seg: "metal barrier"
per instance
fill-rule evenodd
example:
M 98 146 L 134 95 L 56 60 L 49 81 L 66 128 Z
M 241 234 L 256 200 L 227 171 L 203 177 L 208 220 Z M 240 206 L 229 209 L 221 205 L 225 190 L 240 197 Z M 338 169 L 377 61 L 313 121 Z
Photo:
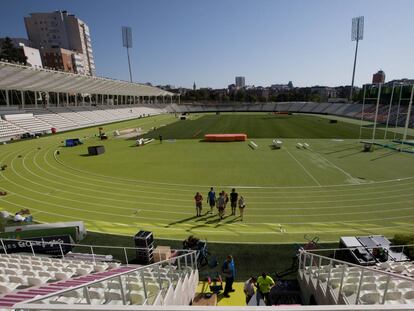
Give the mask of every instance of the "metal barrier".
M 159 293 L 164 293 L 170 286 L 175 284 L 181 279 L 197 270 L 195 256 L 195 250 L 176 257 L 156 263 L 136 268 L 131 270 L 118 273 L 114 275 L 108 276 L 95 281 L 91 281 L 84 284 L 73 286 L 40 297 L 27 300 L 24 304 L 39 303 L 48 303 L 49 299 L 67 294 L 73 291 L 73 295 L 67 297 L 73 297 L 81 292 L 85 300 L 86 304 L 91 304 L 91 298 L 90 291 L 94 288 L 102 288 L 105 286 L 98 286 L 99 283 L 106 284 L 113 283 L 120 291 L 123 305 L 126 305 L 128 300 L 128 292 L 126 290 L 131 283 L 142 285 L 145 300 L 142 302 L 145 304 L 153 302 Z M 154 287 L 154 279 L 158 284 L 156 289 L 149 289 Z
M 252 306 L 240 307 L 234 306 L 230 307 L 220 306 L 171 306 L 128 306 L 106 305 L 83 306 L 81 305 L 66 305 L 22 304 L 14 310 L 20 311 L 39 310 L 53 310 L 86 311 L 96 310 L 131 311 L 135 310 L 140 311 L 204 311 L 208 310 L 215 311 L 247 311 L 251 310 L 258 311 L 330 311 L 359 311 L 363 310 L 372 311 L 376 310 L 401 311 L 413 311 L 413 305 L 328 305 L 306 306 L 273 306 L 269 307 L 263 306 Z
M 336 259 L 338 254 L 342 252 L 347 251 L 355 250 L 359 248 L 364 248 L 364 246 L 357 246 L 359 247 L 339 248 L 322 248 L 316 249 L 306 250 L 306 252 L 311 253 L 326 253 L 328 252 L 332 257 L 332 258 Z M 414 244 L 408 244 L 404 245 L 390 245 L 382 248 L 388 249 L 394 252 L 394 254 L 400 254 L 400 257 L 394 258 L 398 261 L 402 260 L 402 256 L 403 256 L 405 251 L 409 248 L 413 248 L 414 250 Z
M 361 289 L 366 278 L 374 273 L 377 275 L 382 275 L 385 283 L 385 285 L 381 290 L 379 304 L 384 304 L 387 296 L 387 292 L 392 281 L 404 281 L 411 282 L 414 290 L 414 278 L 402 275 L 384 271 L 367 266 L 363 266 L 332 258 L 316 254 L 315 250 L 309 251 L 301 250 L 299 253 L 299 277 L 302 281 L 307 278 L 309 282 L 315 282 L 315 288 L 321 287 L 323 283 L 325 293 L 328 293 L 331 282 L 335 277 L 335 282 L 339 282 L 338 292 L 338 296 L 343 295 L 343 289 L 345 285 L 346 271 L 347 268 L 352 268 L 353 275 L 352 276 L 357 284 L 355 299 L 354 301 L 349 301 L 349 303 L 358 305 L 360 302 Z
M 5 241 L 12 241 L 20 244 L 29 248 L 33 256 L 40 255 L 45 255 L 44 253 L 40 253 L 36 254 L 35 247 L 33 246 L 44 245 L 49 245 L 54 246 L 58 245 L 59 249 L 59 256 L 65 258 L 66 254 L 65 254 L 62 246 L 70 246 L 74 248 L 84 248 L 88 252 L 80 252 L 86 254 L 90 254 L 90 257 L 94 263 L 103 259 L 99 254 L 99 250 L 112 250 L 116 251 L 121 252 L 122 256 L 124 260 L 123 261 L 126 265 L 130 264 L 131 259 L 128 255 L 128 251 L 133 251 L 134 253 L 139 250 L 146 250 L 146 248 L 113 246 L 90 245 L 71 243 L 65 243 L 57 241 L 48 242 L 48 241 L 19 240 L 17 239 L 4 239 L 0 238 L 1 249 L 3 253 L 8 254 L 7 247 Z M 186 249 L 176 249 L 172 251 L 183 253 L 193 253 L 194 251 Z M 159 253 L 159 258 L 162 258 L 162 253 Z M 196 261 L 197 258 L 192 258 Z

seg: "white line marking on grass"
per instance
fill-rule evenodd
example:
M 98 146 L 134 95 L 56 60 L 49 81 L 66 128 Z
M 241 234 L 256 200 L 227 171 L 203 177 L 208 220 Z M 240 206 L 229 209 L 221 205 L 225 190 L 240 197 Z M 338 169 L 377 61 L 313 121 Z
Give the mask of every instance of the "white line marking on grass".
M 351 180 L 357 183 L 357 184 L 361 184 L 358 179 L 354 177 L 349 173 L 344 170 L 333 163 L 319 153 L 315 151 L 311 150 L 312 152 L 331 165 L 341 172 Z
M 273 202 L 275 201 L 269 202 L 251 202 L 251 204 L 265 205 L 286 204 L 300 204 L 323 203 L 332 203 L 339 202 L 358 201 L 371 200 L 371 198 L 367 198 L 366 196 L 363 198 L 354 198 L 345 200 L 343 199 L 338 201 L 337 199 L 332 201 L 320 201 L 322 200 L 314 201 L 300 201 L 278 202 Z M 161 198 L 159 199 L 175 201 L 187 202 L 189 200 L 171 199 L 165 199 Z M 99 192 L 106 193 L 106 192 L 93 189 L 90 190 L 93 192 Z M 124 200 L 120 199 L 119 202 L 125 202 L 132 203 L 132 201 Z M 406 195 L 391 196 L 391 197 L 410 196 L 406 194 L 404 194 Z M 35 163 L 37 167 L 43 171 L 47 172 L 38 166 L 36 162 Z M 177 205 L 165 205 L 167 206 L 178 207 Z M 150 197 L 143 196 L 141 197 L 137 197 L 140 198 L 148 198 Z M 84 189 L 75 186 L 71 186 L 75 188 Z M 47 162 L 47 161 L 44 155 L 43 159 Z M 36 155 L 34 161 L 36 161 L 37 153 Z M 59 177 L 59 176 L 49 173 L 50 174 Z M 401 192 L 401 189 L 396 190 Z M 381 197 L 384 198 L 388 198 L 388 196 L 386 197 Z M 155 203 L 151 204 L 155 206 Z M 60 177 L 66 179 L 68 178 Z M 86 195 L 86 196 L 91 197 L 91 196 Z M 114 200 L 112 199 L 108 198 L 110 199 L 108 200 Z M 136 197 L 134 196 L 134 198 L 138 198 Z M 375 199 L 379 199 L 381 198 L 377 198 Z M 147 203 L 142 203 L 145 204 Z
M 252 232 L 254 231 L 246 232 L 239 232 L 233 233 L 228 231 L 218 230 L 196 230 L 198 229 L 192 231 L 211 233 L 219 233 L 243 235 L 251 234 L 254 235 L 260 234 L 263 235 L 275 234 L 275 232 L 268 231 L 258 232 Z M 65 218 L 83 220 L 87 222 L 94 222 L 107 223 L 114 224 L 109 222 L 105 221 L 68 216 L 50 212 L 41 211 L 33 207 L 29 207 L 30 208 L 34 210 L 39 211 L 46 214 L 54 215 Z M 311 231 L 312 233 L 319 233 L 324 234 L 328 233 L 349 232 L 355 232 L 355 228 L 351 228 L 349 229 L 341 230 L 319 231 Z M 414 226 L 406 224 L 402 225 L 401 224 L 397 226 L 392 226 L 384 227 L 386 226 L 368 228 L 373 232 L 377 229 L 381 229 L 400 228 L 410 227 Z M 308 230 L 301 232 L 287 232 L 285 233 L 291 235 L 296 234 L 310 233 L 310 231 Z M 176 228 L 169 228 L 169 230 L 176 231 L 181 231 L 188 232 L 188 229 Z M 8 203 L 10 204 L 24 208 L 28 208 L 27 206 L 10 202 Z M 147 228 L 153 228 L 157 229 L 160 227 L 151 225 Z M 135 225 L 129 225 L 125 224 L 122 226 L 135 227 Z M 216 242 L 231 243 L 227 241 L 214 241 Z M 109 230 L 107 231 L 102 231 L 105 233 L 109 233 L 113 230 Z M 273 243 L 260 242 L 266 244 L 275 244 Z M 115 234 L 119 234 L 119 232 L 114 232 Z M 165 237 L 171 239 L 169 236 Z M 163 238 L 161 234 L 160 238 Z
M 287 148 L 283 148 L 283 150 L 284 150 L 299 164 L 306 173 L 307 175 L 311 177 L 314 182 L 320 187 L 321 185 L 318 181 L 304 166 L 291 154 Z
M 216 185 L 217 188 L 230 188 L 253 189 L 294 189 L 319 188 L 323 187 L 328 188 L 337 187 L 352 186 L 356 187 L 357 186 L 369 185 L 386 183 L 398 181 L 401 181 L 414 179 L 414 176 L 394 179 L 379 181 L 375 181 L 367 183 L 353 184 L 344 184 L 322 185 L 318 182 L 319 186 L 257 186 L 235 185 Z M 85 174 L 107 179 L 119 180 L 130 183 L 135 183 L 136 186 L 143 187 L 147 187 L 149 186 L 137 185 L 137 183 L 148 184 L 173 186 L 182 187 L 190 187 L 194 188 L 199 187 L 209 188 L 211 185 L 186 184 L 178 183 L 157 182 L 153 181 L 134 179 L 127 178 L 123 178 L 100 174 L 84 170 L 78 169 L 69 165 L 62 161 L 57 159 L 56 155 L 53 155 L 55 161 L 59 164 L 71 170 L 77 171 Z M 163 189 L 177 191 L 188 192 L 192 192 L 195 190 L 183 189 L 179 189 L 163 188 Z M 286 148 L 284 150 L 288 150 Z

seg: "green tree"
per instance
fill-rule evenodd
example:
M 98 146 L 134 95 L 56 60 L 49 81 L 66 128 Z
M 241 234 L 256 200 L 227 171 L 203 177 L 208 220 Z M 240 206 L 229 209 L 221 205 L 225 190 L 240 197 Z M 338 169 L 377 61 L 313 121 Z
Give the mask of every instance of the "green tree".
M 20 49 L 15 47 L 13 44 L 12 40 L 8 37 L 6 37 L 3 41 L 0 48 L 0 59 L 4 59 L 9 61 L 12 62 L 18 62 L 23 63 L 26 65 L 27 61 L 27 57 L 24 55 Z

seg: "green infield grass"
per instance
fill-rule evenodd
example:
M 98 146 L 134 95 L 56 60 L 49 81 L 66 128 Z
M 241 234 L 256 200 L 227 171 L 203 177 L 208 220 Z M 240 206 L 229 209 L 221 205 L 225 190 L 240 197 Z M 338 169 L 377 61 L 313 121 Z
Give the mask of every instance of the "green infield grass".
M 359 126 L 343 119 L 331 124 L 327 118 L 307 115 L 278 116 L 258 113 L 230 114 L 190 114 L 190 120 L 179 121 L 171 114 L 111 124 L 102 126 L 110 139 L 99 141 L 97 127 L 79 130 L 0 146 L 0 165 L 7 165 L 6 170 L 0 172 L 0 190 L 9 193 L 0 198 L 1 208 L 12 212 L 28 207 L 39 222 L 84 220 L 89 230 L 130 236 L 141 229 L 153 231 L 157 238 L 181 240 L 192 234 L 213 242 L 236 243 L 283 243 L 302 242 L 304 235 L 319 236 L 322 241 L 337 241 L 340 236 L 352 235 L 414 233 L 414 164 L 414 155 L 377 147 L 374 152 L 362 152 L 363 145 L 358 140 Z M 216 209 L 212 214 L 206 201 L 208 189 L 212 186 L 218 192 L 222 190 L 229 192 L 234 187 L 246 200 L 245 218 L 242 222 L 238 216 L 230 216 L 228 205 L 225 219 L 219 220 Z M 250 139 L 245 142 L 219 143 L 202 142 L 205 133 L 247 133 Z M 144 137 L 157 138 L 151 144 L 135 147 L 135 137 L 113 137 L 113 130 L 141 128 Z M 204 196 L 203 217 L 195 217 L 194 195 L 199 190 Z M 87 156 L 87 146 L 105 145 L 106 153 L 98 156 Z M 84 145 L 69 148 L 62 145 L 66 138 L 84 138 Z M 271 147 L 274 137 L 283 140 L 283 149 L 275 150 Z M 306 149 L 297 149 L 297 143 L 307 143 L 310 147 Z M 370 138 L 370 130 L 366 127 L 363 131 L 363 138 Z M 259 146 L 256 150 L 248 146 L 251 139 Z M 377 138 L 384 138 L 380 128 Z M 158 141 L 159 134 L 164 138 L 162 143 Z

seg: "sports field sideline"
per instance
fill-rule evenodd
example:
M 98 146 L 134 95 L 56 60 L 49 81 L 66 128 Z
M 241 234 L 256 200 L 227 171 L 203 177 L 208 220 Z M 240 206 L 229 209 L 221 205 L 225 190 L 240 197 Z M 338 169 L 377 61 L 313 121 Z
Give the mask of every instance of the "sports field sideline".
M 311 116 L 297 116 L 281 117 L 264 114 L 191 115 L 192 120 L 179 121 L 171 114 L 107 125 L 103 127 L 110 137 L 108 141 L 98 142 L 96 127 L 37 139 L 0 146 L 0 163 L 8 166 L 6 170 L 0 172 L 0 189 L 9 193 L 0 199 L 1 207 L 11 212 L 24 208 L 30 208 L 36 220 L 47 222 L 61 220 L 85 220 L 88 230 L 129 235 L 140 229 L 152 230 L 157 238 L 182 239 L 191 234 L 217 242 L 239 242 L 288 243 L 303 240 L 303 234 L 319 235 L 323 241 L 336 241 L 342 235 L 375 234 L 414 233 L 414 208 L 412 204 L 414 196 L 414 156 L 380 148 L 371 153 L 362 153 L 362 146 L 358 141 L 359 127 L 348 121 L 330 125 L 327 119 Z M 247 206 L 243 223 L 234 215 L 219 221 L 216 213 L 196 218 L 193 198 L 196 191 L 202 192 L 205 198 L 210 186 L 214 186 L 217 192 L 223 189 L 229 192 L 233 186 L 246 198 Z M 222 132 L 246 132 L 259 147 L 256 151 L 248 147 L 248 142 L 234 143 L 206 143 L 200 141 L 204 134 L 211 131 Z M 115 129 L 137 128 L 147 130 L 157 127 L 144 136 L 157 138 L 161 134 L 164 139 L 162 144 L 157 141 L 143 147 L 136 147 L 133 139 L 114 138 L 110 133 Z M 105 144 L 106 154 L 96 157 L 86 157 L 87 145 Z M 85 145 L 71 148 L 62 147 L 63 139 L 76 137 L 85 138 Z M 273 139 L 277 137 L 283 139 L 283 149 L 274 151 L 270 146 Z M 297 142 L 306 142 L 311 146 L 309 150 L 296 149 Z M 210 210 L 205 202 L 203 214 Z M 370 131 L 366 128 L 363 134 L 369 137 Z M 384 137 L 380 130 L 378 137 Z

